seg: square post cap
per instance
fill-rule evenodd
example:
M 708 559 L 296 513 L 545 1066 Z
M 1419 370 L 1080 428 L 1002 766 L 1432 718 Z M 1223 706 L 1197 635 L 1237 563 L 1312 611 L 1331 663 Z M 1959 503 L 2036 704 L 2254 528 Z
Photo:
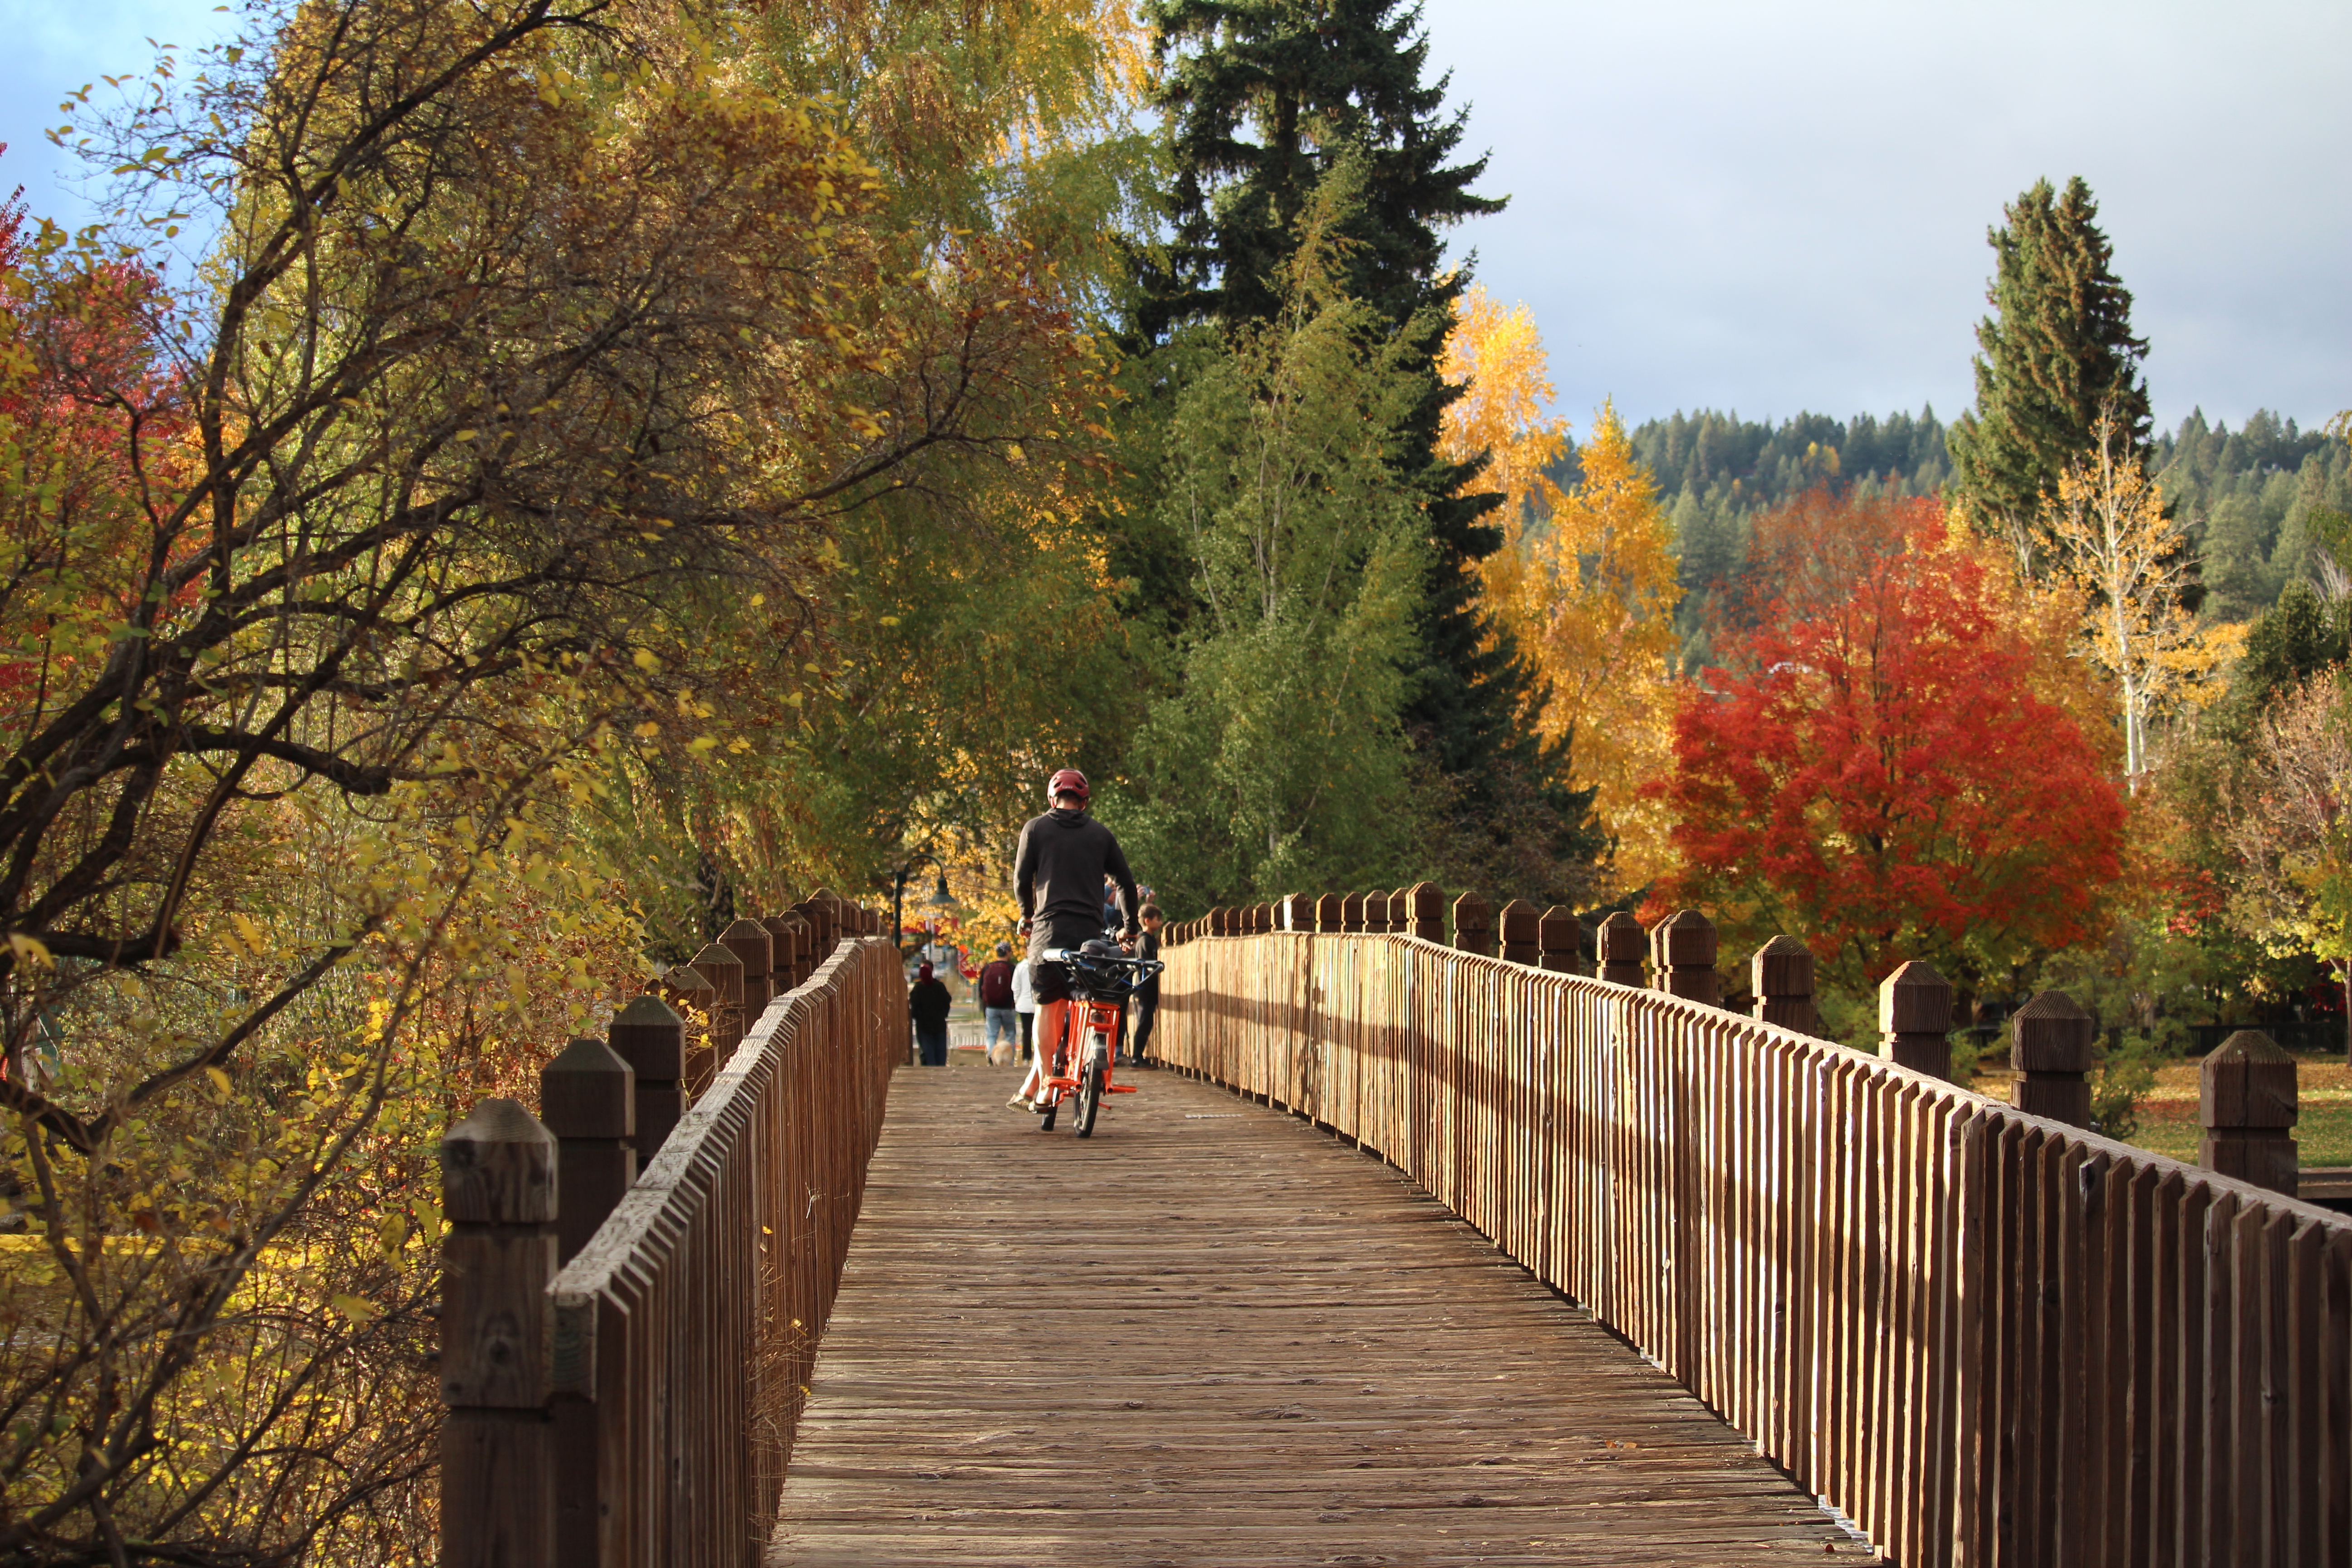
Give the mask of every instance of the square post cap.
M 2085 1074 L 2094 1067 L 2095 1020 L 2065 993 L 2053 990 L 2038 993 L 2011 1016 L 2011 1066 L 2019 1072 Z
M 469 1115 L 445 1134 L 441 1144 L 445 1216 L 452 1222 L 499 1225 L 531 1225 L 553 1222 L 557 1213 L 556 1165 L 558 1148 L 556 1138 L 523 1105 L 510 1099 L 492 1098 L 477 1104 Z
M 2238 1030 L 2205 1058 L 2200 1068 L 2200 1121 L 2207 1129 L 2283 1129 L 2294 1126 L 2299 1118 L 2297 1068 L 2294 1058 L 2259 1030 Z
M 1928 1035 L 1939 1037 L 1950 1032 L 1953 994 L 1951 986 L 1930 963 L 1915 959 L 1900 965 L 1882 982 L 1880 988 L 1880 1029 L 1887 1035 Z

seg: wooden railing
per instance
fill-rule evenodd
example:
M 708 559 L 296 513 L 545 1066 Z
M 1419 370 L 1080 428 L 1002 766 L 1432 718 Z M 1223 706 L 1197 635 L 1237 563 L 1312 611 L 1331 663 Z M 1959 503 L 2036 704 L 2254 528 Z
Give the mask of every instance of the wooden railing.
M 443 1324 L 444 1390 L 450 1407 L 443 1450 L 443 1568 L 753 1568 L 761 1555 L 821 1332 L 834 1300 L 894 1067 L 907 1058 L 909 1035 L 899 957 L 863 912 L 835 904 L 809 917 L 826 959 L 802 983 L 770 1002 L 761 926 L 696 960 L 719 1008 L 709 1032 L 726 1041 L 726 991 L 765 1007 L 697 1092 L 693 1046 L 659 998 L 644 995 L 616 1016 L 610 1043 L 580 1041 L 551 1065 L 542 1089 L 545 1126 L 513 1101 L 488 1101 L 444 1139 L 448 1237 Z M 638 1175 L 627 1144 L 682 1081 L 694 1098 Z M 610 1208 L 559 1271 L 555 1229 L 577 1196 Z M 630 1084 L 629 1057 L 652 1069 L 649 1080 Z M 635 1180 L 603 1181 L 612 1155 Z M 674 970 L 665 991 L 700 983 Z
M 1454 951 L 1412 935 L 1265 930 L 1180 942 L 1170 948 L 1154 1051 L 1168 1064 L 1303 1115 L 1385 1157 L 1516 1259 L 1662 1364 L 1806 1488 L 1850 1515 L 1891 1562 L 1914 1564 L 2312 1566 L 2352 1563 L 2352 1220 L 1996 1102 L 1891 1062 L 1678 996 Z

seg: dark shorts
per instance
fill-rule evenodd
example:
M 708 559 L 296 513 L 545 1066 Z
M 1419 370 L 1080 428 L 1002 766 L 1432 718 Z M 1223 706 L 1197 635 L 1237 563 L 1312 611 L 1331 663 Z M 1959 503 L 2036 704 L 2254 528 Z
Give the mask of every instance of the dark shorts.
M 1069 971 L 1065 964 L 1043 963 L 1041 956 L 1047 950 L 1074 948 L 1100 934 L 1099 929 L 1091 927 L 1053 928 L 1042 925 L 1033 928 L 1027 954 L 1032 965 L 1032 982 L 1038 1004 L 1068 1000 L 1071 994 Z

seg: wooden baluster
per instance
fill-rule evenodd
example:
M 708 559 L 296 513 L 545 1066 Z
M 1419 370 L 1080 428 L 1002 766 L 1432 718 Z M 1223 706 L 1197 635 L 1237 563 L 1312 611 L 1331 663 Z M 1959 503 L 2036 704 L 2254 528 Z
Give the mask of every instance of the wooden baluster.
M 541 1071 L 541 1121 L 559 1143 L 558 1189 L 562 1196 L 556 1229 L 559 1266 L 576 1255 L 625 1194 L 636 1174 L 635 1074 L 628 1062 L 600 1040 L 577 1037 Z
M 661 998 L 680 1014 L 686 1024 L 681 1083 L 688 1103 L 700 1095 L 715 1077 L 717 1056 L 715 1042 L 719 1000 L 715 986 L 700 971 L 690 965 L 677 965 L 666 972 L 659 984 Z
M 1387 933 L 1391 928 L 1389 913 L 1390 895 L 1385 891 L 1374 890 L 1364 895 L 1362 910 L 1363 930 L 1369 934 Z
M 1948 1081 L 1950 1077 L 1950 1053 L 1947 1037 L 1951 1026 L 1953 993 L 1949 984 L 1930 963 L 1916 960 L 1906 962 L 1885 978 L 1880 985 L 1880 1017 L 1884 1057 L 1903 1066 Z
M 1507 961 L 1528 965 L 1535 965 L 1540 955 L 1540 915 L 1535 906 L 1522 900 L 1515 899 L 1506 903 L 1498 913 L 1496 922 L 1499 942 L 1497 955 Z
M 1822 1026 L 1815 1001 L 1815 960 L 1809 948 L 1800 940 L 1784 934 L 1773 937 L 1751 956 L 1752 1016 L 1757 1019 L 1810 1036 L 1820 1037 Z
M 1453 906 L 1454 946 L 1457 950 L 1479 953 L 1492 952 L 1491 911 L 1487 902 L 1474 892 L 1465 891 L 1455 900 Z
M 451 1226 L 443 1244 L 444 1271 L 439 1372 L 446 1413 L 442 1438 L 439 1562 L 446 1568 L 555 1568 L 554 1434 L 547 1411 L 548 1285 L 556 1272 L 557 1142 L 545 1127 L 511 1099 L 484 1100 L 442 1141 L 443 1211 Z
M 2294 1058 L 2260 1031 L 2240 1029 L 2205 1058 L 2200 1071 L 2200 1121 L 2205 1130 L 2199 1158 L 2202 1168 L 2293 1196 L 2299 1186 L 2297 1144 L 2291 1132 L 2299 1117 L 2297 1069 Z
M 1391 934 L 1412 935 L 1412 889 L 1407 888 L 1392 890 L 1390 895 L 1388 909 L 1388 929 Z
M 1315 907 L 1315 929 L 1321 932 L 1334 932 L 1343 929 L 1343 895 L 1327 892 L 1317 900 Z
M 729 1059 L 744 1035 L 744 966 L 728 948 L 714 941 L 695 954 L 689 964 L 711 984 L 714 993 L 711 1031 L 714 1072 Z M 707 1080 L 694 1086 L 698 1094 L 709 1086 Z
M 1541 913 L 1538 922 L 1538 965 L 1549 972 L 1567 973 L 1584 973 L 1582 929 L 1572 910 L 1565 906 L 1554 906 Z
M 1612 913 L 1596 931 L 1601 980 L 1637 987 L 1643 984 L 1643 961 L 1649 937 L 1631 913 L 1621 910 Z
M 2091 1124 L 2091 1100 L 2087 1075 L 2095 1061 L 2095 1019 L 2063 993 L 2047 990 L 2035 995 L 2011 1016 L 2012 1101 L 2019 1110 L 2087 1129 Z
M 1274 921 L 1275 907 L 1270 903 L 1261 903 L 1254 907 L 1254 931 L 1260 933 L 1267 932 L 1275 929 Z
M 1720 996 L 1716 963 L 1718 953 L 1718 935 L 1713 922 L 1696 910 L 1680 910 L 1658 924 L 1650 933 L 1654 990 L 1714 1005 Z
M 1276 905 L 1276 929 L 1292 931 L 1310 931 L 1314 929 L 1314 900 L 1312 896 L 1294 893 L 1283 897 Z
M 640 1169 L 655 1156 L 685 1110 L 686 1096 L 683 1084 L 686 1047 L 684 1020 L 656 995 L 642 994 L 632 999 L 613 1019 L 607 1037 L 611 1049 L 631 1068 L 635 1085 L 633 1120 L 637 1163 Z
M 1431 882 L 1422 880 L 1406 891 L 1408 933 L 1427 942 L 1444 946 L 1445 937 L 1445 902 L 1442 890 Z
M 718 942 L 738 959 L 742 968 L 740 1007 L 743 1031 L 747 1034 L 761 1016 L 776 990 L 772 984 L 772 939 L 765 925 L 749 918 L 737 920 L 721 932 Z
M 1343 896 L 1342 905 L 1341 930 L 1351 933 L 1361 932 L 1365 930 L 1364 916 L 1364 894 L 1351 892 Z

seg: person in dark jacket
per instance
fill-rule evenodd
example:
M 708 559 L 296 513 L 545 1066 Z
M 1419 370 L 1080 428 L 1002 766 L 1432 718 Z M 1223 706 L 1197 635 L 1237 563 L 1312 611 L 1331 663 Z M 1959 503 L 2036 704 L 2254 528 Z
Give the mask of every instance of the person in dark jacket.
M 944 1067 L 947 1061 L 948 1017 L 953 998 L 945 984 L 934 977 L 933 964 L 925 962 L 919 966 L 917 978 L 909 989 L 908 1006 L 918 1041 L 920 1065 Z
M 990 1064 L 999 1066 L 998 1041 L 1002 1033 L 1004 1052 L 1001 1064 L 1011 1065 L 1022 1040 L 1015 1013 L 1014 970 L 1010 942 L 998 942 L 992 961 L 980 968 L 976 984 L 986 1024 L 985 1041 Z
M 1134 1033 L 1129 1060 L 1139 1066 L 1146 1058 L 1148 1044 L 1153 1030 L 1159 997 L 1159 977 L 1157 973 L 1135 989 L 1126 1010 L 1133 1025 Z M 1159 958 L 1163 916 L 1157 905 L 1145 904 L 1140 912 L 1142 933 L 1135 942 L 1135 956 L 1148 961 Z
M 1063 1032 L 1069 996 L 1069 978 L 1066 966 L 1041 961 L 1046 949 L 1076 947 L 1104 930 L 1103 888 L 1106 876 L 1113 882 L 1114 919 L 1123 917 L 1126 937 L 1139 931 L 1137 886 L 1114 834 L 1086 813 L 1090 792 L 1084 774 L 1073 767 L 1055 773 L 1047 789 L 1052 809 L 1024 825 L 1014 864 L 1014 889 L 1038 1003 L 1037 1053 L 1029 1079 L 1008 1104 L 1034 1110 L 1035 1090 Z

